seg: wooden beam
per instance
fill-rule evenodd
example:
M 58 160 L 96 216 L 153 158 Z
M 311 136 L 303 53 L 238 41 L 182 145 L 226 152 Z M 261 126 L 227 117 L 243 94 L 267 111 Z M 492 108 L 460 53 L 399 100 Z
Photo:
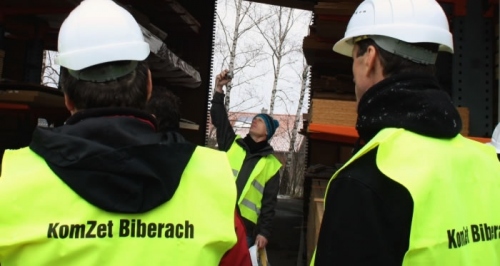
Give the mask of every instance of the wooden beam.
M 174 0 L 164 0 L 169 6 L 185 23 L 187 25 L 196 33 L 200 33 L 199 32 L 201 26 L 199 22 L 181 5 L 176 1 Z
M 258 3 L 265 4 L 273 5 L 291 8 L 313 11 L 315 3 L 315 1 L 307 0 L 245 0 L 245 1 Z
M 168 49 L 166 45 L 162 40 L 140 25 L 145 41 L 149 44 L 151 53 L 147 60 L 152 73 L 153 78 L 156 79 L 163 78 L 168 84 L 185 87 L 194 88 L 199 87 L 201 83 L 201 75 L 197 70 Z
M 344 16 L 351 17 L 359 4 L 359 2 L 344 2 L 336 3 L 324 2 L 320 2 L 314 7 L 315 15 L 323 15 Z
M 22 104 L 26 104 L 29 106 L 52 107 L 65 109 L 63 94 L 61 90 L 32 83 L 6 81 L 8 82 L 0 82 L 0 103 Z
M 343 126 L 353 127 L 356 125 L 357 117 L 357 103 L 354 101 L 330 100 L 322 99 L 316 99 L 312 98 L 311 119 L 311 123 L 320 124 L 338 125 Z
M 305 37 L 303 43 L 303 47 L 304 55 L 309 65 L 315 66 L 319 64 L 326 65 L 330 65 L 332 69 L 344 69 L 348 74 L 352 66 L 352 59 L 343 55 L 334 52 L 332 49 L 334 42 L 326 40 L 321 40 L 316 36 L 311 34 L 311 35 Z

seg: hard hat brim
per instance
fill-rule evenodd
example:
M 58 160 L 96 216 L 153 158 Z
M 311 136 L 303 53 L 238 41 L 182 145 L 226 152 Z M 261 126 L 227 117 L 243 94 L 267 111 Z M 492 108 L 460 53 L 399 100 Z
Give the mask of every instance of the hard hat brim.
M 71 52 L 61 53 L 57 56 L 55 61 L 55 63 L 72 70 L 79 70 L 103 63 L 118 61 L 132 60 L 135 61 L 142 61 L 146 59 L 150 53 L 150 48 L 148 44 L 144 42 L 127 42 L 129 43 L 118 44 L 113 44 L 111 49 L 107 46 L 91 47 L 93 48 L 82 49 Z M 89 56 L 90 53 L 94 56 Z
M 343 39 L 339 40 L 332 48 L 335 52 L 351 57 L 353 46 L 352 39 L 356 37 L 368 35 L 378 35 L 393 38 L 409 43 L 418 43 L 429 42 L 439 44 L 439 51 L 453 53 L 453 38 L 450 32 L 443 30 L 415 24 L 408 23 L 401 25 L 390 25 L 390 24 L 365 27 L 360 27 L 348 30 Z M 412 32 L 412 34 L 408 34 L 408 32 Z

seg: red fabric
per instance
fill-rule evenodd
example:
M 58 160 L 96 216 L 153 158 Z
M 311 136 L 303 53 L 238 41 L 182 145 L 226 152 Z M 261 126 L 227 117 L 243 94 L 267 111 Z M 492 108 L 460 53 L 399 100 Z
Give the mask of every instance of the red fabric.
M 221 260 L 219 266 L 251 266 L 251 262 L 249 250 L 246 239 L 246 232 L 242 221 L 238 214 L 235 211 L 235 228 L 237 236 L 237 242 L 233 248 L 227 251 Z
M 146 119 L 135 117 L 137 116 L 127 115 L 117 115 L 113 116 L 109 116 L 112 117 L 118 117 L 123 116 L 135 118 L 149 125 L 150 126 L 155 130 L 157 130 L 156 126 L 150 121 Z

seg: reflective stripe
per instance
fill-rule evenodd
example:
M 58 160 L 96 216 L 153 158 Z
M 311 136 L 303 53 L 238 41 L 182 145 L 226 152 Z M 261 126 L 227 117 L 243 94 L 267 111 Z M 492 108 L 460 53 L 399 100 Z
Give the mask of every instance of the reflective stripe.
M 244 173 L 246 181 L 240 195 L 238 202 L 240 209 L 241 216 L 255 224 L 257 223 L 258 217 L 261 213 L 261 206 L 266 183 L 274 176 L 281 166 L 281 164 L 274 155 L 269 155 L 260 158 L 249 174 L 250 169 Z M 227 152 L 227 156 L 232 169 L 235 180 L 239 179 L 239 174 L 243 171 L 242 166 L 245 165 L 246 151 L 237 142 L 242 138 L 238 135 Z
M 252 184 L 257 191 L 259 191 L 262 195 L 264 191 L 264 186 L 263 186 L 256 180 L 255 179 L 252 183 Z
M 246 199 L 243 199 L 241 203 L 243 205 L 254 211 L 257 215 L 258 217 L 260 214 L 260 209 L 253 203 Z
M 232 169 L 233 175 L 235 178 L 238 176 L 239 172 L 238 170 L 234 169 Z

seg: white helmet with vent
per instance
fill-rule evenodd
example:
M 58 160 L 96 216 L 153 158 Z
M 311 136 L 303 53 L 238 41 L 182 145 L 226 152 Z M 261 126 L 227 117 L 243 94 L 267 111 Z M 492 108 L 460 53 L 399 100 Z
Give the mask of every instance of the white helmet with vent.
M 449 30 L 449 26 L 447 17 L 440 5 L 434 0 L 365 0 L 358 7 L 352 16 L 348 24 L 344 38 L 337 42 L 333 47 L 334 51 L 350 57 L 352 52 L 355 38 L 371 38 L 371 36 L 379 36 L 379 39 L 387 40 L 402 41 L 406 43 L 432 43 L 439 44 L 439 50 L 442 51 L 453 53 L 453 40 L 452 35 Z M 413 54 L 416 51 L 403 47 L 399 47 L 393 48 L 395 44 L 385 44 L 391 46 L 389 53 L 394 49 L 402 49 L 403 53 L 409 53 Z M 379 44 L 377 40 L 374 41 Z
M 141 61 L 147 58 L 150 52 L 149 44 L 144 41 L 143 35 L 139 25 L 129 12 L 111 0 L 83 0 L 69 15 L 63 23 L 60 29 L 58 41 L 58 55 L 56 59 L 56 63 L 71 70 L 80 70 L 98 64 L 116 61 Z

